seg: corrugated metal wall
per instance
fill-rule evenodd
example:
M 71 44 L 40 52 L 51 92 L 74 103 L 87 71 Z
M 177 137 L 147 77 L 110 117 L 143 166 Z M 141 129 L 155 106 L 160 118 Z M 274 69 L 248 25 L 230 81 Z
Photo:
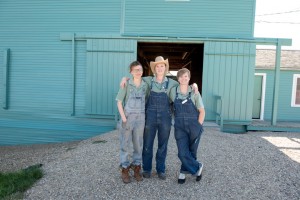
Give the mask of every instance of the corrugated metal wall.
M 162 0 L 143 1 L 133 0 L 45 0 L 41 1 L 33 0 L 1 0 L 0 7 L 0 51 L 10 48 L 10 58 L 8 82 L 8 110 L 0 109 L 0 118 L 5 118 L 12 116 L 21 120 L 20 113 L 25 116 L 36 115 L 35 119 L 42 115 L 46 117 L 68 116 L 74 112 L 76 116 L 105 115 L 112 115 L 114 101 L 110 101 L 117 92 L 119 80 L 126 73 L 129 62 L 135 59 L 136 53 L 134 49 L 137 41 L 108 40 L 107 47 L 95 48 L 101 51 L 109 49 L 109 52 L 89 52 L 93 49 L 87 41 L 94 43 L 104 42 L 99 35 L 122 37 L 128 35 L 151 36 L 166 36 L 166 40 L 173 41 L 168 36 L 184 41 L 183 37 L 228 38 L 253 38 L 255 0 L 193 0 L 185 2 L 170 2 Z M 245 43 L 229 42 L 204 42 L 205 50 L 203 72 L 203 95 L 207 112 L 207 119 L 214 119 L 213 103 L 215 94 L 225 96 L 223 111 L 225 118 L 243 120 L 251 118 L 252 98 L 253 73 L 255 47 Z M 72 41 L 60 39 L 61 33 L 80 35 L 94 35 L 98 38 L 77 38 L 74 47 L 74 66 Z M 121 44 L 129 47 L 130 51 L 134 51 L 128 56 L 120 56 Z M 94 70 L 104 69 L 105 64 L 108 68 L 94 77 Z M 0 99 L 2 104 L 4 85 L 0 89 Z M 0 78 L 4 75 L 3 68 L 0 68 Z M 3 62 L 3 53 L 0 57 L 1 67 Z M 113 66 L 119 66 L 117 72 L 113 70 Z M 101 79 L 112 82 L 102 84 Z M 45 126 L 50 127 L 51 123 L 47 122 Z M 108 91 L 111 83 L 113 89 Z M 107 101 L 97 101 L 104 98 Z M 12 119 L 11 126 L 15 126 Z M 135 40 L 144 39 L 140 37 Z M 97 58 L 97 62 L 92 62 Z M 102 107 L 98 108 L 99 103 Z
M 300 74 L 300 72 L 299 71 L 287 70 L 281 70 L 280 73 L 280 82 L 278 102 L 278 113 L 277 120 L 280 121 L 299 121 L 300 117 L 300 108 L 298 107 L 291 107 L 291 101 L 293 81 L 293 74 Z M 274 70 L 260 70 L 256 69 L 255 72 L 260 73 L 266 73 L 266 87 L 265 102 L 264 119 L 267 120 L 271 120 L 272 118 L 273 97 L 274 79 Z
M 119 83 L 122 77 L 129 76 L 129 65 L 132 61 L 136 60 L 137 50 L 137 40 L 115 39 L 94 39 L 87 41 L 87 65 L 86 88 L 86 114 L 95 114 L 100 115 L 113 116 L 116 112 L 116 100 L 115 102 L 116 95 L 119 89 Z
M 72 83 L 72 66 L 71 43 L 68 41 L 61 41 L 59 37 L 61 32 L 76 32 L 119 33 L 120 29 L 120 20 L 121 0 L 89 0 L 85 1 L 79 0 L 70 1 L 50 0 L 43 1 L 29 0 L 25 1 L 17 0 L 12 1 L 4 0 L 0 2 L 0 49 L 10 48 L 11 55 L 9 83 L 9 111 L 21 111 L 35 113 L 54 113 L 60 115 L 68 115 L 71 113 Z M 76 70 L 77 75 L 76 90 L 76 105 L 79 111 L 84 107 L 85 89 L 86 51 L 86 41 L 76 42 Z M 0 108 L 0 113 L 4 111 Z M 0 76 L 2 77 L 2 70 Z
M 215 120 L 216 102 L 215 95 L 222 96 L 223 102 L 222 112 L 224 120 L 250 121 L 252 117 L 252 101 L 254 74 L 255 52 L 255 46 L 254 44 L 239 42 L 206 42 L 204 51 L 203 84 L 203 96 L 206 108 L 207 115 L 206 119 L 211 120 Z
M 213 37 L 246 38 L 253 37 L 254 29 L 254 22 L 255 0 L 195 0 L 179 2 L 175 2 L 160 0 L 143 1 L 143 4 L 136 0 L 125 0 L 125 9 L 123 21 L 124 25 L 124 35 L 140 35 L 163 36 L 188 37 Z

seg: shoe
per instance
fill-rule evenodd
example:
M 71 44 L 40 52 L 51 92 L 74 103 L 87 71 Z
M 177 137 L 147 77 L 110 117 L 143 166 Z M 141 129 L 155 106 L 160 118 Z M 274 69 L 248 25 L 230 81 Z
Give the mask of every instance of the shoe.
M 158 173 L 158 178 L 162 180 L 166 180 L 166 174 L 164 173 Z
M 152 175 L 148 172 L 144 172 L 142 173 L 144 178 L 150 178 L 151 176 Z
M 178 183 L 181 184 L 185 183 L 186 177 L 185 179 L 185 174 L 181 173 L 179 174 Z
M 134 172 L 134 176 L 137 181 L 141 181 L 143 179 L 140 173 L 141 167 L 141 165 L 134 165 L 133 167 L 132 165 Z
M 199 163 L 199 170 L 197 172 L 196 181 L 200 181 L 202 177 L 203 164 Z
M 126 184 L 131 182 L 130 178 L 129 171 L 130 168 L 128 167 L 126 168 L 122 168 L 122 172 L 121 176 L 124 183 L 126 183 Z

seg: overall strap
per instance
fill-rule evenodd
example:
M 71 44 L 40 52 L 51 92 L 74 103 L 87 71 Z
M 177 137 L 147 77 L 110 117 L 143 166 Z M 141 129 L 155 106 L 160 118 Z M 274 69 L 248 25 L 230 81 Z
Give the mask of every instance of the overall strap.
M 167 81 L 165 89 L 168 89 L 169 80 L 170 79 L 166 77 L 167 79 Z
M 150 90 L 151 92 L 153 84 L 154 78 L 154 76 L 151 80 Z
M 193 89 L 190 85 L 189 87 L 191 88 L 191 92 L 190 90 L 188 98 L 191 99 L 191 93 Z
M 176 97 L 174 98 L 178 98 L 178 91 L 177 93 L 178 86 L 176 86 L 176 91 L 175 89 L 176 93 Z

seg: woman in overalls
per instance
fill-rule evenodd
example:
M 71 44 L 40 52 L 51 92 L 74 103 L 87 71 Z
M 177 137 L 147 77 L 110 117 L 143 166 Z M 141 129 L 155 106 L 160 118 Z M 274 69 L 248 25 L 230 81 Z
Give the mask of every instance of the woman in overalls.
M 178 70 L 177 77 L 180 84 L 179 87 L 176 87 L 171 90 L 170 98 L 174 103 L 175 125 L 174 123 L 175 133 L 175 137 L 178 149 L 178 156 L 181 162 L 181 166 L 178 181 L 179 184 L 183 184 L 185 181 L 185 174 L 191 174 L 196 177 L 196 181 L 200 181 L 203 167 L 203 164 L 197 161 L 197 151 L 199 144 L 201 135 L 203 131 L 203 124 L 205 116 L 205 112 L 203 102 L 200 93 L 195 94 L 189 85 L 190 75 L 190 71 L 185 68 Z
M 145 101 L 146 97 L 149 92 L 149 86 L 143 81 L 141 77 L 143 73 L 143 69 L 141 65 L 138 61 L 135 61 L 130 64 L 130 72 L 134 78 L 129 80 L 124 89 L 120 88 L 116 98 L 117 102 L 117 106 L 121 117 L 119 130 L 120 132 L 120 166 L 122 169 L 122 179 L 125 184 L 131 182 L 129 172 L 130 166 L 134 171 L 134 176 L 137 181 L 141 181 L 142 177 L 140 173 L 142 160 L 143 135 L 145 123 Z M 132 161 L 130 161 L 130 149 L 133 145 L 133 150 Z M 125 105 L 123 109 L 123 107 L 123 101 Z
M 172 87 L 178 86 L 178 82 L 175 81 L 166 77 L 169 67 L 168 59 L 164 60 L 163 56 L 158 56 L 155 60 L 150 62 L 150 66 L 153 73 L 155 77 L 146 77 L 142 78 L 150 85 L 150 94 L 146 106 L 146 121 L 144 133 L 143 156 L 143 177 L 150 178 L 152 169 L 153 149 L 154 140 L 157 133 L 158 141 L 158 147 L 156 153 L 156 169 L 159 179 L 166 180 L 165 165 L 167 152 L 167 148 L 171 127 L 171 106 L 169 96 L 170 91 Z

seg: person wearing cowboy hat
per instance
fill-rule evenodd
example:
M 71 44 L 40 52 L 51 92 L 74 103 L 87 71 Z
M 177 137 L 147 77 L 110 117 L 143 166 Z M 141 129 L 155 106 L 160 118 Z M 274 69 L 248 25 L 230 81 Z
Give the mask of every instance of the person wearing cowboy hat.
M 151 177 L 153 154 L 153 148 L 154 140 L 157 133 L 158 141 L 158 145 L 156 155 L 156 170 L 159 178 L 165 181 L 166 177 L 165 168 L 165 164 L 167 153 L 167 148 L 171 127 L 172 116 L 171 107 L 170 103 L 169 98 L 170 89 L 178 85 L 178 83 L 172 79 L 165 77 L 169 70 L 169 64 L 168 59 L 165 59 L 161 56 L 155 57 L 155 61 L 150 61 L 150 67 L 154 75 L 155 76 L 143 79 L 149 84 L 150 88 L 150 94 L 146 106 L 146 121 L 144 133 L 143 154 L 143 175 L 146 179 Z
M 158 145 L 155 160 L 156 158 L 156 169 L 159 179 L 164 180 L 166 179 L 165 167 L 165 163 L 167 154 L 167 148 L 171 127 L 172 116 L 171 107 L 171 102 L 169 96 L 171 88 L 178 86 L 179 84 L 178 82 L 172 79 L 165 77 L 169 70 L 169 64 L 168 59 L 165 59 L 161 56 L 155 57 L 155 61 L 150 61 L 150 67 L 154 75 L 153 77 L 151 76 L 143 77 L 143 79 L 150 87 L 150 94 L 147 101 L 146 106 L 146 120 L 143 139 L 143 151 L 142 155 L 143 165 L 143 178 L 150 178 L 152 170 L 153 150 L 154 140 L 157 133 L 158 139 Z M 122 87 L 126 84 L 126 77 L 124 77 L 119 85 Z M 196 89 L 197 93 L 198 91 L 197 87 Z

